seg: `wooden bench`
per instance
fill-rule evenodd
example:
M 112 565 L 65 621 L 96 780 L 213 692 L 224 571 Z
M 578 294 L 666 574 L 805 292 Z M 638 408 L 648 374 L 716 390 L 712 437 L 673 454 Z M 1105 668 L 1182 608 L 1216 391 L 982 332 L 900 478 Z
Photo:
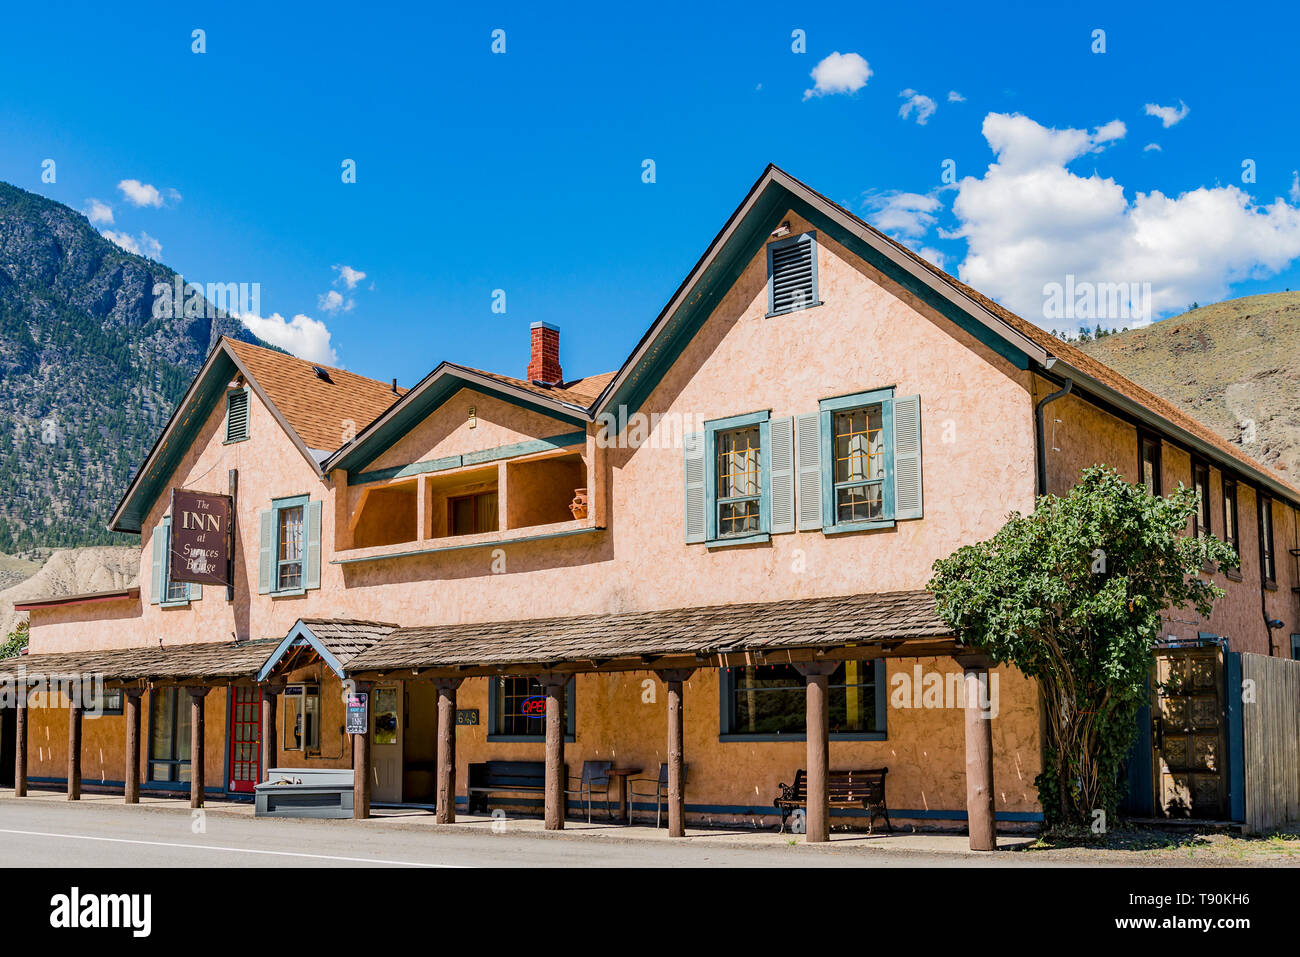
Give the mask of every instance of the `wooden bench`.
M 862 808 L 870 811 L 869 832 L 874 832 L 874 822 L 877 816 L 883 816 L 888 831 L 892 832 L 885 796 L 885 780 L 888 767 L 876 769 L 850 770 L 832 770 L 828 772 L 829 808 Z M 793 785 L 779 784 L 782 794 L 772 803 L 781 812 L 781 832 L 785 829 L 787 819 L 795 809 L 807 807 L 807 783 L 805 769 L 796 772 Z
M 520 761 L 488 761 L 481 763 L 470 763 L 468 770 L 468 809 L 471 814 L 477 809 L 487 812 L 489 795 L 502 792 L 522 793 L 545 792 L 545 763 Z M 561 768 L 561 780 L 567 785 L 567 765 Z

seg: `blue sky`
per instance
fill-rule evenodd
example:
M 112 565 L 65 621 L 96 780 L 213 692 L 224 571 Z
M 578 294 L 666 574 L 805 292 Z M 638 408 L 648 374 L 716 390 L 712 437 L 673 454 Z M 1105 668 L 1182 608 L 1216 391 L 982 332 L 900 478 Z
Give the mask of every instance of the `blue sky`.
M 561 325 L 563 367 L 569 377 L 616 369 L 765 165 L 772 161 L 1024 313 L 1039 309 L 1044 282 L 1063 276 L 1154 282 L 1157 316 L 1222 297 L 1300 287 L 1300 185 L 1291 193 L 1300 162 L 1294 4 L 1253 4 L 1236 16 L 1208 4 L 1147 11 L 1132 3 L 1041 6 L 741 5 L 727 12 L 704 4 L 561 10 L 532 4 L 439 12 L 428 7 L 314 3 L 295 12 L 273 5 L 11 4 L 0 41 L 0 178 L 87 212 L 96 198 L 113 211 L 97 225 L 129 243 L 161 245 L 160 260 L 196 282 L 260 282 L 262 317 L 304 315 L 324 324 L 339 364 L 409 385 L 444 358 L 521 376 L 527 363 L 527 324 L 540 319 Z M 357 182 L 341 182 L 342 160 L 356 160 Z M 492 30 L 505 29 L 506 53 L 492 54 Z M 41 182 L 42 160 L 56 160 L 56 182 Z M 205 30 L 206 53 L 192 53 L 192 30 Z M 506 290 L 506 314 L 492 312 L 494 289 Z M 820 89 L 811 73 L 836 52 Z M 643 159 L 655 161 L 655 183 L 642 183 Z M 957 183 L 941 182 L 945 159 L 954 163 Z M 1255 182 L 1242 183 L 1243 161 L 1254 160 Z M 350 289 L 341 265 L 366 274 Z M 1093 53 L 1095 29 L 1105 30 L 1105 53 Z M 804 31 L 807 52 L 794 52 L 793 31 Z

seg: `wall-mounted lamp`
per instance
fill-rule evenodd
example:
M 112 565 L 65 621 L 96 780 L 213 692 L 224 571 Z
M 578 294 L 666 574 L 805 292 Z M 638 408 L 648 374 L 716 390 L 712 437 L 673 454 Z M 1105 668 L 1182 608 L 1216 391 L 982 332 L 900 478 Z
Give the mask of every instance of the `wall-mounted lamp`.
M 477 423 L 476 412 L 476 406 L 470 406 L 468 412 L 468 427 L 472 429 L 476 428 Z

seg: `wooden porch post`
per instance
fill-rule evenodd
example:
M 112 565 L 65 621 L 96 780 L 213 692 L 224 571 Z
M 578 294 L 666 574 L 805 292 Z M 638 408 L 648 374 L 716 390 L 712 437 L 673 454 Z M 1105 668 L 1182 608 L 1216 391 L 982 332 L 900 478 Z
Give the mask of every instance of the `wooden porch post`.
M 996 851 L 996 830 L 994 810 L 992 736 L 990 715 L 981 706 L 981 697 L 987 702 L 989 660 L 982 656 L 965 656 L 955 659 L 964 668 L 965 714 L 965 770 L 966 774 L 969 845 L 972 850 L 985 851 Z
M 260 777 L 263 782 L 269 780 L 269 772 L 278 760 L 277 751 L 277 736 L 276 729 L 278 696 L 283 689 L 283 684 L 278 682 L 266 682 L 261 685 L 261 721 L 259 730 L 260 760 Z
M 190 808 L 202 808 L 204 800 L 204 775 L 205 767 L 204 744 L 204 699 L 211 689 L 206 687 L 187 687 L 191 705 L 190 793 Z
M 354 819 L 368 819 L 370 814 L 371 756 L 371 737 L 368 727 L 366 732 L 352 734 L 354 781 Z M 370 683 L 355 682 L 355 693 L 370 693 Z M 372 701 L 367 699 L 367 717 L 369 722 Z
M 27 792 L 27 747 L 28 743 L 26 686 L 24 682 L 18 686 L 18 695 L 16 712 L 15 783 L 15 797 L 25 797 Z
M 828 678 L 838 666 L 837 662 L 813 662 L 794 665 L 806 677 L 806 691 L 807 803 L 805 822 L 805 843 L 825 842 L 829 840 L 829 786 L 828 782 L 829 748 Z
M 456 728 L 456 706 L 457 690 L 463 679 L 441 679 L 435 682 L 438 694 L 437 713 L 436 795 L 436 822 L 440 824 L 454 823 L 456 819 L 456 755 L 455 750 Z
M 685 767 L 683 759 L 683 684 L 693 673 L 694 669 L 667 669 L 659 672 L 659 676 L 667 684 L 668 738 L 668 816 L 670 837 L 685 837 L 684 806 Z
M 566 790 L 564 759 L 566 723 L 565 691 L 568 676 L 548 676 L 542 680 L 546 696 L 546 709 L 544 827 L 548 830 L 564 829 Z
M 72 702 L 69 707 L 68 729 L 69 727 L 68 745 L 67 800 L 72 801 L 80 800 L 81 784 L 81 748 L 83 708 L 79 702 Z
M 128 688 L 123 690 L 126 723 L 125 738 L 124 803 L 134 804 L 139 802 L 140 780 L 140 707 L 143 688 Z

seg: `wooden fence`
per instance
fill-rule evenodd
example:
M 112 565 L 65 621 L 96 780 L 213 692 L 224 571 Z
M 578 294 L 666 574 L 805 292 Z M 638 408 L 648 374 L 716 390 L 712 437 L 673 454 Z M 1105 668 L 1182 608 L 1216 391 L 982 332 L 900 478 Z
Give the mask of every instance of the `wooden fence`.
M 1266 832 L 1300 820 L 1300 661 L 1243 653 L 1241 657 L 1245 792 L 1245 833 Z

